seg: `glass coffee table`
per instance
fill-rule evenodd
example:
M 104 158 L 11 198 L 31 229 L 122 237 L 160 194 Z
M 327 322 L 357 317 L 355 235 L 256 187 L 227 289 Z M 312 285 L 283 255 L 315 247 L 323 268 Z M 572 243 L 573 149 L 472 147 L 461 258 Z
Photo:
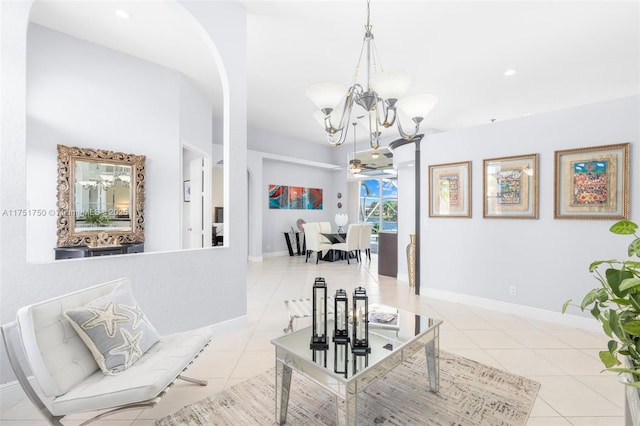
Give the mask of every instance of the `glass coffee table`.
M 339 400 L 337 414 L 337 425 L 355 425 L 357 417 L 357 394 L 420 350 L 425 350 L 430 391 L 435 392 L 439 391 L 439 327 L 443 321 L 402 310 L 378 305 L 371 305 L 370 309 L 369 336 L 370 354 L 355 356 L 351 353 L 350 346 L 335 346 L 332 340 L 334 322 L 330 319 L 327 324 L 329 349 L 325 351 L 314 351 L 310 349 L 311 327 L 272 340 L 276 350 L 276 424 L 282 424 L 286 422 L 292 374 L 293 370 L 337 396 Z M 375 315 L 393 313 L 396 319 L 388 321 L 389 315 Z M 374 320 L 382 317 L 380 323 Z

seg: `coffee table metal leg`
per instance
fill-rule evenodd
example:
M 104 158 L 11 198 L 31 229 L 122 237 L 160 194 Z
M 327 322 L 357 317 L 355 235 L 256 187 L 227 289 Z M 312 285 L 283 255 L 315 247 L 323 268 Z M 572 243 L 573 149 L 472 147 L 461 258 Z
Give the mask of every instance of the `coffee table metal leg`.
M 337 419 L 336 424 L 339 426 L 356 426 L 357 410 L 357 398 L 355 384 L 349 384 L 347 387 L 346 397 L 344 400 L 340 397 L 336 397 L 337 407 L 336 414 L 337 412 Z
M 433 392 L 439 392 L 439 348 L 437 344 L 437 336 L 436 339 L 430 341 L 425 344 L 425 349 L 428 373 L 429 378 L 430 390 Z
M 279 360 L 276 360 L 276 406 L 275 419 L 277 424 L 283 424 L 286 422 L 292 373 L 292 369 Z

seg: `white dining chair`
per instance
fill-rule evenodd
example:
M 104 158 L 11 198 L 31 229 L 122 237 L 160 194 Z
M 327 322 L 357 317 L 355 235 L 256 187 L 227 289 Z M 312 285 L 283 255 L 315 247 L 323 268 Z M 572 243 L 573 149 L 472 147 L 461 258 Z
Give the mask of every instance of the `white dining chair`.
M 360 230 L 358 253 L 361 261 L 362 261 L 361 252 L 363 250 L 365 250 L 365 255 L 370 262 L 371 259 L 371 253 L 370 249 L 371 243 L 371 237 L 373 226 L 373 224 L 369 223 L 362 223 Z
M 344 243 L 336 243 L 332 245 L 332 249 L 340 251 L 345 252 L 346 258 L 349 265 L 350 263 L 349 259 L 351 251 L 355 253 L 356 262 L 358 260 L 358 253 L 360 229 L 361 227 L 359 223 L 349 224 L 347 231 L 346 239 Z
M 305 236 L 306 245 L 305 262 L 307 262 L 309 257 L 312 252 L 316 252 L 316 265 L 322 256 L 322 252 L 332 249 L 333 244 L 321 240 L 320 230 L 319 223 L 314 222 L 303 224 Z

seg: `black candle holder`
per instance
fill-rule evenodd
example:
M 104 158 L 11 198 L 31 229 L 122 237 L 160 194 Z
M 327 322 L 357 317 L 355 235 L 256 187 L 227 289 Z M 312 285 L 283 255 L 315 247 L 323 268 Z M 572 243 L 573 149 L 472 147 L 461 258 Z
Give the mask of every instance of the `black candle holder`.
M 359 287 L 354 290 L 353 297 L 353 324 L 351 346 L 353 355 L 364 355 L 370 353 L 371 349 L 369 345 L 368 334 L 368 324 L 369 320 L 368 305 L 368 298 L 366 294 L 366 289 Z
M 348 329 L 349 312 L 348 305 L 348 299 L 346 291 L 343 289 L 336 290 L 334 301 L 334 317 L 335 319 L 334 324 L 333 341 L 339 344 L 344 344 L 349 342 L 350 340 Z
M 340 374 L 344 374 L 345 379 L 348 375 L 348 345 L 350 341 L 348 326 L 349 313 L 347 292 L 343 289 L 336 290 L 334 301 L 334 330 L 333 334 L 334 350 L 334 372 Z
M 310 349 L 314 350 L 328 350 L 329 346 L 327 342 L 327 289 L 325 279 L 321 277 L 317 277 L 314 282 L 313 289 L 313 296 L 312 300 L 313 304 L 312 319 L 312 335 L 310 345 Z

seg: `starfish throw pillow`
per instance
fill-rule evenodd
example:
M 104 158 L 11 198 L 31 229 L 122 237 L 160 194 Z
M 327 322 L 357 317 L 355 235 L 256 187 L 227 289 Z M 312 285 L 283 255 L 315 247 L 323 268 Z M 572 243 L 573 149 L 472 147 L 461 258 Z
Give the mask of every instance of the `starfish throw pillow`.
M 95 299 L 82 307 L 67 310 L 64 314 L 80 337 L 90 350 L 103 373 L 109 375 L 115 375 L 130 367 L 150 348 L 160 339 L 156 330 L 149 322 L 136 301 L 129 285 L 120 285 L 113 290 L 111 294 Z

